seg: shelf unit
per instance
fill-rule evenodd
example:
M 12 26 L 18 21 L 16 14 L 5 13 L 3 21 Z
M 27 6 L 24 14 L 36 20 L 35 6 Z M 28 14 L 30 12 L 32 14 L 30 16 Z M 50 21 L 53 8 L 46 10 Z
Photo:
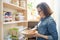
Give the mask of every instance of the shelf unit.
M 5 37 L 8 37 L 6 36 L 8 32 L 8 31 L 10 28 L 14 28 L 18 26 L 25 26 L 26 28 L 28 28 L 28 22 L 37 22 L 38 20 L 30 20 L 28 21 L 28 19 L 27 19 L 27 0 L 25 0 L 25 8 L 21 6 L 17 6 L 18 5 L 12 4 L 12 3 L 6 3 L 6 2 L 3 2 L 3 0 L 0 0 L 0 40 L 5 40 Z M 12 16 L 13 16 L 13 21 L 10 22 L 3 22 L 4 18 L 3 19 L 4 11 L 8 12 L 11 11 L 12 12 Z M 14 15 L 13 15 L 14 13 L 13 13 L 14 11 L 21 12 L 23 14 L 24 17 L 24 21 L 16 21 L 14 20 Z M 9 0 L 7 0 L 8 2 Z M 20 0 L 19 1 L 20 1 Z M 20 3 L 20 2 L 19 2 Z M 21 5 L 21 4 L 20 5 Z
M 10 3 L 5 3 L 4 1 L 3 6 L 5 7 L 12 8 L 10 9 L 15 9 L 21 11 L 21 10 L 25 11 L 26 9 L 27 8 L 20 7 Z
M 17 23 L 26 22 L 28 21 L 14 21 L 12 22 L 5 22 L 2 24 L 12 24 Z
M 6 3 L 6 2 L 3 2 L 3 0 L 0 0 L 0 25 L 1 27 L 0 27 L 0 40 L 8 40 L 4 38 L 7 37 L 8 34 L 8 31 L 10 28 L 15 28 L 20 26 L 23 26 L 25 27 L 28 28 L 28 21 L 27 21 L 27 0 L 24 0 L 25 1 L 25 8 L 24 7 L 18 6 L 16 5 L 11 3 Z M 9 12 L 11 10 L 12 11 L 12 17 L 15 17 L 13 16 L 14 13 L 13 12 L 16 11 L 22 13 L 24 17 L 24 20 L 23 21 L 20 21 L 20 20 L 19 21 L 14 20 L 14 18 L 12 18 L 13 21 L 5 22 L 3 21 L 4 20 L 3 14 L 4 15 L 4 11 L 7 10 L 6 12 Z M 8 2 L 9 0 L 7 0 Z M 20 1 L 20 0 L 19 0 Z M 20 2 L 19 2 L 20 3 Z M 7 9 L 8 9 L 8 10 Z M 8 11 L 9 10 L 9 11 Z

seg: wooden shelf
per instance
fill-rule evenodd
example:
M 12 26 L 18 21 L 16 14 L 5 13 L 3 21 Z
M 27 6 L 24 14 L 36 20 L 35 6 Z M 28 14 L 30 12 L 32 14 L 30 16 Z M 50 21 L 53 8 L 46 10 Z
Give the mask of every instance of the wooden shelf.
M 28 20 L 28 22 L 39 22 L 39 20 Z
M 28 22 L 26 21 L 14 21 L 12 22 L 3 22 L 3 24 L 11 24 L 23 22 Z
M 12 1 L 6 0 L 8 1 L 4 0 L 6 1 L 2 0 L 0 2 L 0 12 L 1 10 L 0 14 L 1 18 L 0 16 L 0 27 L 1 25 L 0 30 L 0 40 L 6 40 L 7 38 L 7 34 L 8 36 L 9 30 L 10 28 L 21 27 L 21 26 L 25 27 L 27 27 L 23 29 L 29 28 L 28 27 L 27 15 L 27 0 L 25 0 L 26 2 L 25 4 L 21 6 L 15 5 L 11 3 L 9 3 L 13 1 L 14 4 L 15 2 L 14 1 L 16 0 L 10 0 Z M 22 16 L 24 16 L 24 20 L 20 21 L 19 19 L 19 21 L 15 21 L 15 14 L 11 14 L 12 18 L 12 21 L 10 22 L 2 22 L 5 20 L 4 17 L 5 12 L 8 12 L 15 13 L 16 10 L 16 13 L 22 13 Z M 22 7 L 25 5 L 26 5 L 26 7 Z M 18 1 L 19 1 L 20 0 L 18 0 Z M 6 2 L 7 2 L 7 3 L 6 4 Z M 20 2 L 19 3 L 20 5 Z
M 3 3 L 3 6 L 8 8 L 15 9 L 19 11 L 22 11 L 20 10 L 25 11 L 26 9 L 27 8 L 20 7 L 16 5 L 8 3 Z

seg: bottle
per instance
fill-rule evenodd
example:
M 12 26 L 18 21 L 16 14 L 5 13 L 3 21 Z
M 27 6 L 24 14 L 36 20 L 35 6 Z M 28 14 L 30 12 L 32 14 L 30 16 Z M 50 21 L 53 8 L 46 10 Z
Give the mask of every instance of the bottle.
M 8 16 L 9 15 L 5 15 L 4 18 L 4 22 L 8 22 L 9 21 Z

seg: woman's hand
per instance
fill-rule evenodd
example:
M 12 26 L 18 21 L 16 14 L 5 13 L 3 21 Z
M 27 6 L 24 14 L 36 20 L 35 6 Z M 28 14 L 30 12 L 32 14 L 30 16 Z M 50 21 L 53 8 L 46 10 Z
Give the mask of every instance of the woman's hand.
M 40 37 L 41 33 L 40 35 L 38 32 L 37 30 L 34 35 L 36 37 Z
M 25 33 L 29 33 L 25 36 L 31 37 L 34 37 L 35 33 L 36 30 L 27 30 L 29 31 Z
M 28 36 L 33 37 L 37 37 L 41 35 L 37 32 L 39 31 L 34 30 L 30 30 Z

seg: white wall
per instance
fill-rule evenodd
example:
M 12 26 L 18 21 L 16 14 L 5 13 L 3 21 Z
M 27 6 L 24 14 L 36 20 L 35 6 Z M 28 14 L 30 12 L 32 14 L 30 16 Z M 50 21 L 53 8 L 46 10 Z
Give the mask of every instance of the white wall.
M 54 7 L 57 17 L 56 15 L 57 19 L 56 20 L 57 24 L 58 36 L 58 40 L 60 40 L 60 33 L 59 28 L 60 30 L 60 24 L 59 26 L 60 22 L 59 23 L 60 18 L 59 20 L 60 14 L 60 0 L 55 0 L 55 4 Z

